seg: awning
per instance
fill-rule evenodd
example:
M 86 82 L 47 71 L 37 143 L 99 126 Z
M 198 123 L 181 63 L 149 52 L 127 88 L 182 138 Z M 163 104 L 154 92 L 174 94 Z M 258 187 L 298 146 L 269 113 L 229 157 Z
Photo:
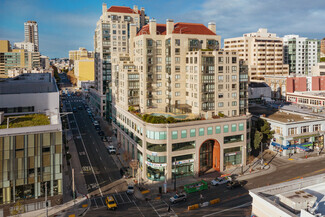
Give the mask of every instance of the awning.
M 310 148 L 306 147 L 301 144 L 297 145 L 296 144 L 296 148 L 303 151 L 308 151 L 309 149 Z
M 306 147 L 314 145 L 313 144 L 313 142 L 308 142 L 304 143 L 300 144 L 300 145 Z
M 277 148 L 283 149 L 283 146 L 278 143 L 272 142 L 271 141 L 271 145 Z

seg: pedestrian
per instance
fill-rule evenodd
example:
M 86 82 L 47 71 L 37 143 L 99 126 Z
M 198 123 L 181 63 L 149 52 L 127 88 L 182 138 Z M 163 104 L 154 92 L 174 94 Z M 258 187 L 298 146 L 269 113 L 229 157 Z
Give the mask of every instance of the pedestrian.
M 203 199 L 203 195 L 201 193 L 200 195 L 200 203 L 202 203 Z
M 168 210 L 166 211 L 170 212 L 171 211 L 171 207 L 169 203 Z

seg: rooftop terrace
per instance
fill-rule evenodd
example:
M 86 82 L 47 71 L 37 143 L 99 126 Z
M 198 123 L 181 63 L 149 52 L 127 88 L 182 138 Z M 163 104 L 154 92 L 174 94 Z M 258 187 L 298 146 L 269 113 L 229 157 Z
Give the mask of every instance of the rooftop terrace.
M 9 117 L 9 128 L 13 128 L 28 127 L 46 125 L 50 125 L 50 121 L 49 117 L 44 114 L 30 114 L 28 115 L 13 116 L 5 117 L 5 118 L 3 122 L 2 122 L 0 126 L 0 130 L 3 129 L 7 129 L 7 123 Z

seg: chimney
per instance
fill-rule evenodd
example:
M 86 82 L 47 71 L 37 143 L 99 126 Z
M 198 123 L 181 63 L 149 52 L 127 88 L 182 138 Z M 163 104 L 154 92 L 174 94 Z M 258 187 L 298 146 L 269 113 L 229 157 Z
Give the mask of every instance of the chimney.
M 210 30 L 216 34 L 216 23 L 212 22 L 209 22 L 208 25 L 209 30 Z
M 107 10 L 107 5 L 108 4 L 104 3 L 102 5 L 102 13 L 103 15 L 106 14 Z
M 174 20 L 172 19 L 167 19 L 166 22 L 166 33 L 167 35 L 172 34 L 172 33 L 174 29 Z
M 156 35 L 157 30 L 156 25 L 156 21 L 153 17 L 149 22 L 149 31 L 151 35 Z
M 134 12 L 138 14 L 138 7 L 139 6 L 135 5 L 133 7 Z

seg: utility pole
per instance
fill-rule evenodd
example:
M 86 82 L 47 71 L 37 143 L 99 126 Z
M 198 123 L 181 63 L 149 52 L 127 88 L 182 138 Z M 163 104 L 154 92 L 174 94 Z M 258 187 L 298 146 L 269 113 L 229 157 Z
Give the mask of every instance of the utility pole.
M 261 164 L 263 168 L 264 159 L 263 161 L 263 144 L 261 141 Z
M 74 174 L 74 168 L 72 168 L 72 185 L 73 197 L 74 203 L 75 201 L 75 187 Z

